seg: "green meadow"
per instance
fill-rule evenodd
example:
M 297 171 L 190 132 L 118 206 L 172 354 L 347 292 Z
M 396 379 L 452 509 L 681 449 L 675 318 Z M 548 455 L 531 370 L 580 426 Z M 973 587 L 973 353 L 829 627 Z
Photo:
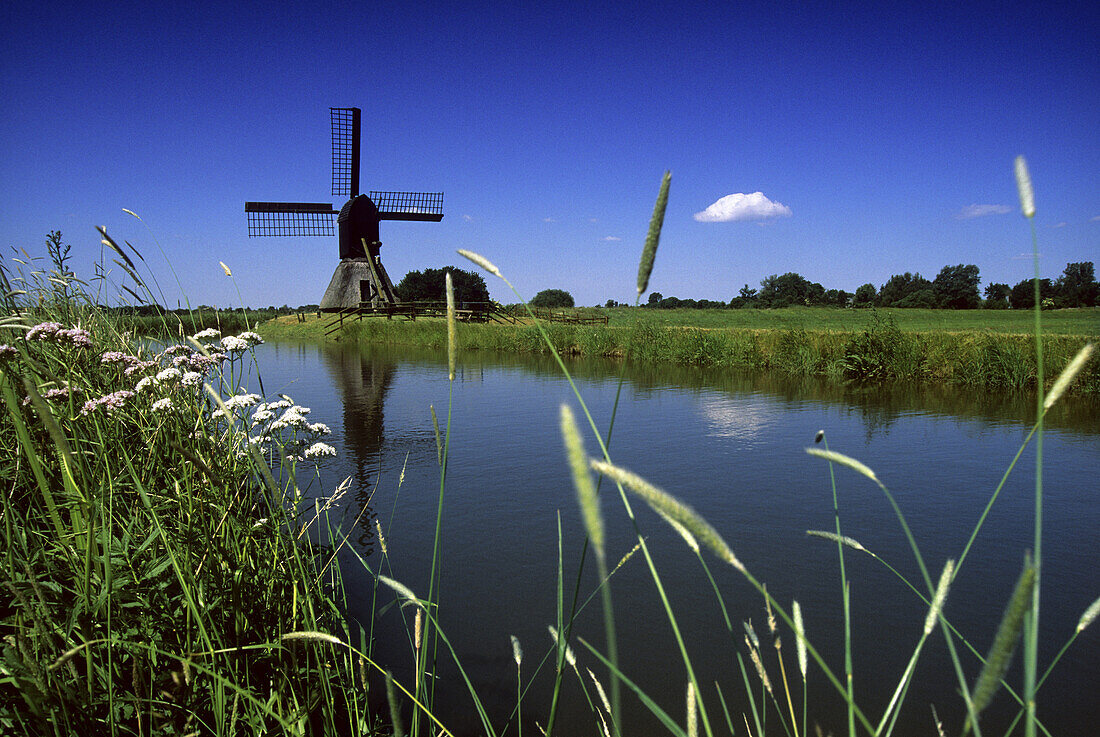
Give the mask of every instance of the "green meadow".
M 715 310 L 628 308 L 573 309 L 574 314 L 607 314 L 608 325 L 544 324 L 554 348 L 566 355 L 624 357 L 636 362 L 758 369 L 802 376 L 822 376 L 839 381 L 903 381 L 935 382 L 986 389 L 1011 390 L 1034 388 L 1038 374 L 1033 337 L 1034 313 L 1009 310 L 844 309 L 824 307 L 793 307 L 778 309 Z M 1041 313 L 1044 347 L 1044 375 L 1049 378 L 1057 374 L 1086 342 L 1100 338 L 1100 307 L 1045 311 Z M 368 317 L 347 322 L 345 328 L 332 336 L 337 340 L 429 347 L 444 351 L 448 344 L 444 320 L 433 318 L 416 319 Z M 515 324 L 459 324 L 456 337 L 459 349 L 531 353 L 549 353 L 538 326 L 528 317 Z M 303 322 L 296 316 L 281 317 L 258 326 L 259 332 L 269 338 L 324 339 L 324 328 L 334 318 L 313 313 Z M 1100 394 L 1100 370 L 1094 365 L 1079 378 L 1074 391 Z

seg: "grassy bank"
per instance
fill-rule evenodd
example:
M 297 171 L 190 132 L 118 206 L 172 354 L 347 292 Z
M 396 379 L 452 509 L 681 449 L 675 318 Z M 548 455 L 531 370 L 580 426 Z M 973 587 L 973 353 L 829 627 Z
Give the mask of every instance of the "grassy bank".
M 0 733 L 33 735 L 334 734 L 367 734 L 371 728 L 360 676 L 367 664 L 347 648 L 331 646 L 334 634 L 360 645 L 360 634 L 348 632 L 341 613 L 342 582 L 329 547 L 313 541 L 330 539 L 315 465 L 333 450 L 317 440 L 328 428 L 303 420 L 308 411 L 284 397 L 266 403 L 250 390 L 261 382 L 248 353 L 256 335 L 222 336 L 210 328 L 182 341 L 135 343 L 117 319 L 84 298 L 77 283 L 58 269 L 52 275 L 0 273 L 4 296 L 0 311 L 0 472 L 4 490 L 0 504 Z
M 1033 338 L 1020 328 L 1020 315 L 1007 322 L 996 319 L 1009 311 L 887 310 L 845 310 L 825 308 L 790 308 L 779 310 L 649 310 L 614 308 L 609 325 L 546 324 L 551 341 L 564 354 L 595 356 L 625 356 L 636 362 L 758 369 L 803 376 L 822 376 L 837 380 L 903 380 L 1005 390 L 1034 387 L 1038 373 Z M 1100 337 L 1100 309 L 1044 312 L 1043 321 L 1058 326 L 1043 336 L 1044 374 L 1050 381 L 1088 340 Z M 413 321 L 369 318 L 349 323 L 339 338 L 346 341 L 414 345 L 444 350 L 448 342 L 445 322 L 428 318 Z M 459 349 L 531 353 L 549 352 L 535 324 L 510 325 L 492 324 L 458 324 L 457 337 Z M 302 323 L 293 315 L 262 324 L 257 331 L 269 338 L 321 339 L 328 318 L 311 315 Z M 1100 367 L 1095 363 L 1079 378 L 1075 391 L 1100 395 Z M 989 325 L 1015 328 L 1010 332 L 996 332 Z M 936 319 L 942 327 L 928 327 Z

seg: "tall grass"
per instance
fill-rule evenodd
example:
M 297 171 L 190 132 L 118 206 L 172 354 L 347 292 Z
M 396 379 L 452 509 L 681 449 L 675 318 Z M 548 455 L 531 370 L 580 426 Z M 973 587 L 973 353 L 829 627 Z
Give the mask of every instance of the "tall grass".
M 0 732 L 7 734 L 364 734 L 373 728 L 360 673 L 369 664 L 369 651 L 344 622 L 341 609 L 342 581 L 331 550 L 341 539 L 326 523 L 335 499 L 322 497 L 315 464 L 333 451 L 318 439 L 328 428 L 303 419 L 308 410 L 283 397 L 263 403 L 247 384 L 258 381 L 248 356 L 254 332 L 222 338 L 209 329 L 178 343 L 139 342 L 87 293 L 86 286 L 55 257 L 52 270 L 24 260 L 13 270 L 1 265 L 3 297 L 0 319 L 0 476 L 3 480 L 0 621 Z M 145 283 L 129 258 L 130 290 L 141 292 Z M 105 244 L 122 258 L 126 252 L 104 236 Z

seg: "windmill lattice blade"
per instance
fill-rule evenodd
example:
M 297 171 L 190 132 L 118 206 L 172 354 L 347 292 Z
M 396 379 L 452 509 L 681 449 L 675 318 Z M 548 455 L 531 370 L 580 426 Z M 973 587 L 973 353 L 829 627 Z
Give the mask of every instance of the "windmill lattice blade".
M 248 220 L 248 233 L 249 237 L 262 236 L 330 236 L 335 234 L 334 224 L 337 213 L 329 203 L 245 202 L 245 209 Z
M 359 194 L 359 162 L 360 122 L 361 112 L 359 108 L 330 108 L 332 139 L 332 195 L 354 197 Z
M 388 220 L 429 221 L 440 222 L 443 217 L 443 193 L 375 191 L 370 191 L 369 197 L 375 204 L 379 213 L 379 219 Z

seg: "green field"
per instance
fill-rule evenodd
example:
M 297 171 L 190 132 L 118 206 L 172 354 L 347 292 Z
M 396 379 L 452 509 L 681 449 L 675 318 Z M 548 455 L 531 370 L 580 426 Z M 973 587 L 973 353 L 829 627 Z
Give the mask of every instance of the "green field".
M 883 308 L 875 310 L 847 309 L 828 307 L 795 307 L 759 310 L 755 309 L 723 310 L 620 308 L 579 310 L 584 313 L 608 314 L 611 325 L 631 325 L 639 319 L 670 327 L 756 329 L 785 329 L 859 331 L 868 328 L 874 313 L 892 316 L 902 331 L 911 332 L 945 331 L 950 332 L 970 331 L 996 333 L 1034 334 L 1034 314 L 1030 311 L 1008 310 L 950 310 Z M 1043 332 L 1048 335 L 1100 335 L 1100 308 L 1074 308 L 1042 312 Z

